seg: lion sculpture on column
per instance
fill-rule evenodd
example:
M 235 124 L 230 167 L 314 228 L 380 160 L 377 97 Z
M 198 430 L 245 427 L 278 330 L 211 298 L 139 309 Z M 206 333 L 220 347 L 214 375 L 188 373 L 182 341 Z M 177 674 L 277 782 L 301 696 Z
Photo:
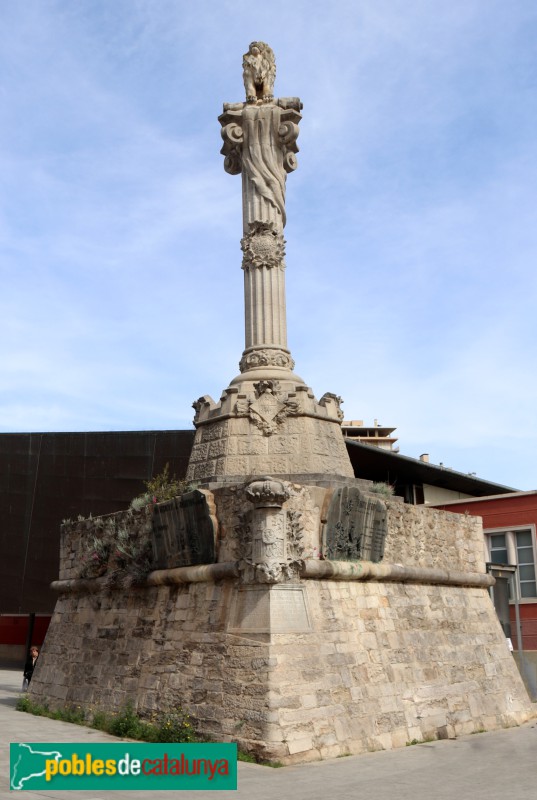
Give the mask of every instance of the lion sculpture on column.
M 255 103 L 260 100 L 265 103 L 273 101 L 274 84 L 276 73 L 275 57 L 271 47 L 262 42 L 252 42 L 247 53 L 243 57 L 243 76 L 247 103 Z

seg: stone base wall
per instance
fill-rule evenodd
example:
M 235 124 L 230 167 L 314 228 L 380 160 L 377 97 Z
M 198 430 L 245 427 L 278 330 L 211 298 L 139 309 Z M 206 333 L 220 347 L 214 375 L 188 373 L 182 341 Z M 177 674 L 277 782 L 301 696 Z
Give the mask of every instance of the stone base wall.
M 31 698 L 55 706 L 70 704 L 114 710 L 130 699 L 142 714 L 179 705 L 191 713 L 204 737 L 233 742 L 263 758 L 290 763 L 401 746 L 413 740 L 448 737 L 523 723 L 533 712 L 486 589 L 371 582 L 303 580 L 310 629 L 299 633 L 256 633 L 229 629 L 237 586 L 231 581 L 110 591 L 100 595 L 63 595 L 59 600 L 31 686 Z M 267 594 L 282 588 L 266 586 Z
M 114 550 L 89 579 L 84 567 L 87 546 L 112 526 L 117 531 L 127 524 L 135 542 L 144 540 L 151 528 L 151 507 L 117 517 L 66 524 L 62 531 L 60 595 L 30 688 L 31 697 L 54 707 L 73 704 L 95 709 L 116 710 L 130 700 L 142 715 L 179 706 L 190 712 L 204 738 L 235 742 L 264 759 L 291 763 L 404 745 L 409 742 L 519 724 L 532 716 L 532 708 L 488 595 L 481 525 L 479 518 L 406 505 L 393 498 L 385 500 L 385 544 L 382 559 L 341 561 L 322 558 L 327 530 L 335 525 L 329 511 L 340 489 L 355 482 L 343 478 L 320 485 L 264 480 L 248 483 L 223 481 L 204 490 L 216 510 L 218 527 L 214 564 L 153 571 L 142 586 L 111 579 L 118 570 Z M 255 559 L 263 559 L 265 520 L 281 519 L 287 528 L 286 555 L 290 567 L 283 582 L 256 581 Z M 361 483 L 353 500 L 367 503 L 367 487 Z M 279 506 L 257 507 L 257 493 L 268 492 L 263 502 L 279 502 Z M 258 549 L 253 562 L 246 546 L 250 536 Z

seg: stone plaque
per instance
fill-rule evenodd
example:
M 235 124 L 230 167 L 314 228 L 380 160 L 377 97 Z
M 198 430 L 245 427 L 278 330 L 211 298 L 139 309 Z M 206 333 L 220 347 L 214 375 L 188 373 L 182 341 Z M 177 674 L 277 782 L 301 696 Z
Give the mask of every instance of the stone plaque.
M 335 491 L 330 502 L 324 531 L 323 554 L 325 558 L 333 560 L 365 560 L 378 562 L 383 559 L 387 527 L 387 518 L 386 505 L 381 499 L 365 493 L 357 487 L 343 487 Z
M 228 630 L 237 633 L 297 633 L 311 631 L 311 626 L 304 587 L 295 585 L 255 586 L 238 586 L 233 599 Z
M 211 492 L 195 490 L 166 502 L 157 504 L 154 509 L 152 525 L 153 547 L 155 563 L 159 569 L 212 563 L 216 561 L 215 549 L 217 526 L 214 504 Z

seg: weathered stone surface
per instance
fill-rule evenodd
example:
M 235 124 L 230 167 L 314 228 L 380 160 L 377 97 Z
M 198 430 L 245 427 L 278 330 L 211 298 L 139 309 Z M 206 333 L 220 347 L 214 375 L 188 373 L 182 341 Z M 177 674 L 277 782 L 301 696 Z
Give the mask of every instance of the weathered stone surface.
M 180 704 L 196 718 L 202 735 L 239 742 L 240 747 L 289 764 L 334 755 L 401 746 L 414 739 L 450 736 L 521 723 L 533 713 L 486 589 L 459 586 L 321 579 L 301 580 L 292 584 L 241 586 L 235 580 L 131 589 L 109 588 L 98 594 L 68 594 L 60 596 L 31 687 L 32 696 L 55 707 L 66 703 L 113 709 L 130 699 L 143 714 Z M 422 568 L 469 570 L 484 569 L 479 519 L 406 505 L 388 499 L 385 560 Z M 320 529 L 329 488 L 293 484 L 263 488 L 251 488 L 257 505 L 268 504 L 267 511 L 302 513 L 306 559 L 319 563 Z M 218 560 L 233 560 L 244 502 L 243 487 L 232 484 L 213 488 L 219 521 Z M 69 575 L 74 554 L 83 546 L 76 540 L 92 533 L 76 525 L 63 531 L 62 572 Z
M 230 611 L 229 631 L 239 634 L 258 633 L 274 634 L 291 633 L 303 633 L 311 630 L 311 624 L 306 602 L 305 590 L 303 586 L 286 584 L 272 587 L 256 586 L 242 586 L 237 588 Z
M 253 411 L 250 418 L 249 406 L 244 406 L 245 416 L 232 416 L 227 419 L 227 428 L 223 431 L 218 417 L 219 407 L 210 412 L 216 415 L 215 422 L 207 416 L 207 422 L 199 421 L 193 450 L 190 459 L 187 477 L 192 480 L 209 481 L 217 477 L 230 476 L 244 477 L 257 474 L 301 475 L 310 474 L 322 474 L 354 477 L 335 409 L 328 410 L 323 406 L 319 406 L 313 398 L 307 397 L 302 406 L 305 415 L 290 416 L 286 413 L 278 413 L 268 421 Z M 220 445 L 218 460 L 213 459 L 214 452 L 197 447 L 198 440 L 202 446 L 214 424 Z M 279 381 L 279 393 L 282 398 L 283 411 L 290 393 L 284 381 Z M 245 385 L 243 394 L 253 402 L 256 396 L 255 391 Z M 295 389 L 295 383 L 289 383 L 289 389 Z
M 265 635 L 266 641 L 254 640 L 246 617 L 230 630 L 236 590 L 231 583 L 145 589 L 132 594 L 121 590 L 112 591 L 103 607 L 92 605 L 87 597 L 72 595 L 59 601 L 31 687 L 32 698 L 49 702 L 53 707 L 68 703 L 115 709 L 130 698 L 141 712 L 180 704 L 194 715 L 203 734 L 238 742 L 241 747 L 290 763 L 322 757 L 329 746 L 333 755 L 404 745 L 409 741 L 519 724 L 533 713 L 486 591 L 440 586 L 307 581 L 300 586 L 306 594 L 311 631 Z M 288 603 L 272 618 L 277 625 L 284 625 Z M 370 633 L 363 628 L 374 610 L 376 625 Z M 99 637 L 99 631 L 108 630 L 115 625 L 115 637 Z M 267 597 L 276 589 L 257 586 Z M 384 630 L 388 622 L 392 625 L 389 643 Z M 496 674 L 490 675 L 489 664 L 497 666 Z M 265 622 L 273 613 L 265 607 Z M 92 607 L 90 618 L 82 613 Z
M 216 559 L 216 541 L 218 524 L 212 494 L 207 491 L 194 490 L 155 506 L 152 523 L 152 533 L 155 568 L 172 568 L 182 566 L 213 563 Z
M 387 528 L 387 514 L 386 505 L 380 498 L 367 494 L 358 487 L 349 486 L 335 490 L 330 501 L 325 527 L 323 549 L 326 558 L 337 560 L 364 560 L 378 562 L 383 558 Z
M 136 511 L 130 510 L 95 518 L 81 519 L 74 521 L 66 521 L 61 525 L 60 546 L 60 566 L 59 577 L 62 581 L 80 578 L 84 573 L 89 577 L 94 577 L 115 571 L 118 566 L 118 559 L 113 546 L 118 530 L 128 531 L 130 549 L 150 544 L 150 535 L 154 505 L 147 505 Z M 96 542 L 103 542 L 102 548 L 95 547 Z

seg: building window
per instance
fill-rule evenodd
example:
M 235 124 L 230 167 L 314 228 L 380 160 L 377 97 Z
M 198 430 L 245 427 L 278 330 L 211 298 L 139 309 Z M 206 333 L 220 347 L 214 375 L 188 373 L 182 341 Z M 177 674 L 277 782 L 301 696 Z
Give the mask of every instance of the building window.
M 533 526 L 526 528 L 516 528 L 505 530 L 486 531 L 488 552 L 490 562 L 500 564 L 508 564 L 517 566 L 516 577 L 520 599 L 536 598 L 537 594 L 535 546 L 535 531 Z

